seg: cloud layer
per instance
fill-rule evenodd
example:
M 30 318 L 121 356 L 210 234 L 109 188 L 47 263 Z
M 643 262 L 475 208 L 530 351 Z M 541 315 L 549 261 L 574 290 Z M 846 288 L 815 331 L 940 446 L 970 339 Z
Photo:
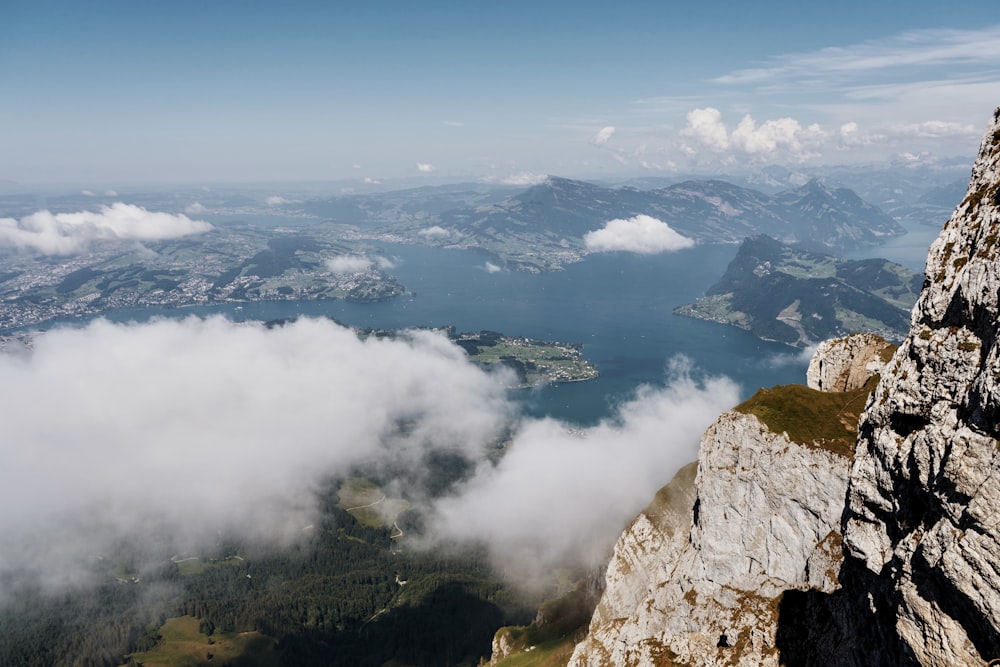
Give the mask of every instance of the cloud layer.
M 213 227 L 207 222 L 193 220 L 182 214 L 176 215 L 160 212 L 151 212 L 142 207 L 119 202 L 109 206 L 102 206 L 97 212 L 53 213 L 43 210 L 20 219 L 0 218 L 0 248 L 7 247 L 22 251 L 32 251 L 47 255 L 71 255 L 85 251 L 92 242 L 100 240 L 145 241 L 172 239 L 208 231 Z
M 0 355 L 0 399 L 5 411 L 0 461 L 0 568 L 33 568 L 42 552 L 46 567 L 66 573 L 98 554 L 110 538 L 126 536 L 138 542 L 155 532 L 191 544 L 223 530 L 248 536 L 274 538 L 299 531 L 309 520 L 315 487 L 325 476 L 343 472 L 362 462 L 389 460 L 401 467 L 417 467 L 428 448 L 446 447 L 478 460 L 484 447 L 493 443 L 513 410 L 499 381 L 466 361 L 463 352 L 440 335 L 418 331 L 405 340 L 360 339 L 351 331 L 324 320 L 304 320 L 276 329 L 194 318 L 128 326 L 97 322 L 84 329 L 52 331 L 39 337 L 28 356 Z
M 287 540 L 312 521 L 316 490 L 331 476 L 347 474 L 355 466 L 396 471 L 414 502 L 420 502 L 419 471 L 429 451 L 445 449 L 469 460 L 475 472 L 455 493 L 425 506 L 433 539 L 486 540 L 500 568 L 515 576 L 536 575 L 557 563 L 594 564 L 607 553 L 617 533 L 681 465 L 694 458 L 700 432 L 739 397 L 735 385 L 723 379 L 696 384 L 684 368 L 676 368 L 666 389 L 643 389 L 611 419 L 580 432 L 553 420 L 519 420 L 504 387 L 511 378 L 483 372 L 442 334 L 414 331 L 398 340 L 359 339 L 354 332 L 325 320 L 301 320 L 279 328 L 191 318 L 121 326 L 99 321 L 80 329 L 54 330 L 38 337 L 31 353 L 0 354 L 0 403 L 5 406 L 0 473 L 0 580 L 14 570 L 55 587 L 80 579 L 87 567 L 115 538 L 141 544 L 155 539 L 162 549 L 192 549 L 214 543 L 220 531 L 248 539 Z M 486 458 L 503 434 L 513 433 L 505 456 L 497 466 Z
M 694 246 L 694 241 L 676 232 L 665 223 L 648 215 L 638 215 L 632 218 L 611 220 L 601 229 L 584 234 L 585 247 L 591 252 L 625 251 L 641 254 L 655 254 L 683 249 Z
M 554 567 L 569 565 L 596 566 L 608 557 L 611 545 L 630 520 L 642 509 L 682 465 L 697 458 L 697 444 L 703 431 L 720 414 L 738 401 L 738 389 L 731 381 L 719 378 L 702 383 L 694 382 L 685 363 L 674 364 L 666 389 L 641 388 L 634 400 L 622 405 L 616 418 L 584 430 L 572 430 L 553 420 L 532 421 L 523 427 L 508 452 L 495 468 L 484 464 L 459 495 L 439 502 L 435 524 L 439 533 L 454 539 L 476 537 L 490 544 L 498 563 L 519 581 L 539 580 Z

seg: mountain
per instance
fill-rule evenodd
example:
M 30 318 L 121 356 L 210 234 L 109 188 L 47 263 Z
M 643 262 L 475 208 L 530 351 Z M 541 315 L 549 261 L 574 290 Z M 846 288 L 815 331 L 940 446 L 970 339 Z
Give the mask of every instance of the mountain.
M 816 180 L 773 196 L 718 180 L 687 181 L 648 191 L 630 187 L 611 188 L 581 181 L 552 177 L 520 193 L 495 202 L 456 208 L 418 220 L 405 220 L 386 226 L 385 231 L 412 241 L 428 241 L 427 231 L 436 226 L 436 244 L 478 248 L 515 267 L 539 270 L 553 269 L 579 259 L 587 252 L 583 236 L 604 227 L 611 220 L 647 215 L 662 221 L 682 235 L 700 242 L 737 242 L 747 236 L 764 233 L 783 240 L 796 241 L 822 248 L 845 248 L 879 244 L 886 237 L 903 233 L 903 229 L 891 218 L 847 189 L 831 190 Z
M 895 351 L 874 337 L 840 339 L 820 346 L 809 367 L 810 387 L 779 387 L 763 391 L 717 420 L 702 439 L 696 475 L 682 473 L 660 493 L 676 499 L 668 512 L 651 505 L 621 534 L 605 575 L 606 588 L 585 637 L 576 647 L 568 665 L 829 665 L 840 666 L 993 665 L 1000 659 L 1000 531 L 995 514 L 1000 501 L 1000 335 L 1000 108 L 983 141 L 967 194 L 929 251 L 928 280 L 913 311 L 908 335 Z
M 758 337 L 803 346 L 858 330 L 873 331 L 891 339 L 900 340 L 908 328 L 908 313 L 919 293 L 923 276 L 884 259 L 842 260 L 828 254 L 814 252 L 779 242 L 765 235 L 746 238 L 720 280 L 697 302 L 675 309 L 678 314 L 730 324 L 748 330 Z

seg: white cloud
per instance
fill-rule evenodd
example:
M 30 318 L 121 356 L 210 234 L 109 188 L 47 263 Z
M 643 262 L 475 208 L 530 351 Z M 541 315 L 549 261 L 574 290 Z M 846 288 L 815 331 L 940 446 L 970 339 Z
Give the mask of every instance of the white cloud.
M 816 145 L 825 135 L 816 123 L 803 128 L 798 121 L 787 117 L 774 120 L 768 120 L 758 127 L 751 115 L 745 115 L 730 136 L 732 145 L 748 154 L 770 154 L 783 149 L 794 155 L 801 155 L 808 150 L 808 145 Z
M 37 252 L 48 255 L 70 255 L 85 251 L 93 241 L 123 240 L 150 241 L 177 238 L 205 232 L 213 228 L 209 223 L 190 219 L 185 215 L 176 215 L 160 212 L 152 212 L 138 206 L 118 202 L 110 206 L 103 206 L 96 212 L 61 213 L 56 214 L 43 210 L 20 219 L 0 218 L 0 248 L 4 247 Z
M 423 173 L 429 173 L 435 171 L 434 165 L 427 163 L 416 163 L 417 170 Z
M 373 261 L 367 257 L 362 255 L 340 255 L 326 260 L 326 265 L 329 271 L 336 274 L 361 273 L 367 271 L 373 267 Z
M 700 147 L 716 152 L 728 151 L 749 156 L 764 156 L 781 155 L 789 158 L 800 159 L 811 156 L 827 136 L 817 123 L 804 126 L 794 119 L 788 117 L 770 120 L 758 125 L 751 115 L 745 115 L 731 132 L 723 120 L 721 112 L 714 108 L 693 109 L 687 116 L 687 124 L 680 134 L 698 145 L 685 144 L 688 155 L 696 155 Z
M 284 204 L 289 203 L 289 200 L 280 196 L 275 195 L 273 196 L 269 196 L 265 199 L 265 203 L 269 206 L 279 206 Z
M 362 179 L 364 184 L 377 185 L 381 184 L 381 181 L 371 177 L 366 176 Z
M 773 57 L 762 67 L 739 70 L 715 79 L 717 83 L 730 84 L 761 83 L 779 81 L 788 83 L 801 80 L 812 82 L 835 79 L 839 76 L 849 76 L 856 79 L 863 74 L 905 69 L 960 66 L 965 69 L 977 65 L 993 69 L 1000 60 L 1000 24 L 978 30 L 937 29 L 909 31 L 897 35 L 843 47 L 825 48 L 810 52 L 785 54 Z
M 704 429 L 722 412 L 738 401 L 737 387 L 726 379 L 713 379 L 701 384 L 692 379 L 684 364 L 678 364 L 665 389 L 642 388 L 634 399 L 620 407 L 616 417 L 581 431 L 552 420 L 530 421 L 518 432 L 503 459 L 495 467 L 484 462 L 459 495 L 437 503 L 436 524 L 439 534 L 452 539 L 481 539 L 488 542 L 497 561 L 521 583 L 550 573 L 552 568 L 567 564 L 597 566 L 608 557 L 614 540 L 627 524 L 681 466 L 697 458 L 697 444 Z
M 606 145 L 616 132 L 615 126 L 606 126 L 597 132 L 592 139 L 592 143 L 599 146 Z
M 451 232 L 443 227 L 436 225 L 422 229 L 418 233 L 418 235 L 431 239 L 439 239 L 451 236 Z
M 451 120 L 449 121 L 443 121 L 443 124 L 450 127 L 454 127 L 459 128 L 464 127 L 464 122 Z
M 890 130 L 897 134 L 915 137 L 928 138 L 959 136 L 968 136 L 975 137 L 980 135 L 981 131 L 972 125 L 948 121 L 932 120 L 919 123 L 892 126 Z
M 487 261 L 484 266 L 484 270 L 488 273 L 492 274 L 497 273 L 503 271 L 502 267 L 496 264 Z
M 192 215 L 198 215 L 203 214 L 207 210 L 206 207 L 199 202 L 196 201 L 186 207 L 185 208 L 185 213 Z
M 676 232 L 665 223 L 648 215 L 638 215 L 629 219 L 618 219 L 610 221 L 602 229 L 586 233 L 584 237 L 585 246 L 589 251 L 598 252 L 624 251 L 642 254 L 654 254 L 687 248 L 694 245 L 694 241 Z
M 100 321 L 81 329 L 56 330 L 37 337 L 32 353 L 0 356 L 0 403 L 5 407 L 0 461 L 0 595 L 10 570 L 46 568 L 43 584 L 76 582 L 113 537 L 139 544 L 153 537 L 168 550 L 214 543 L 220 531 L 253 538 L 282 540 L 311 522 L 316 487 L 331 475 L 346 474 L 352 465 L 386 462 L 415 469 L 430 449 L 442 447 L 479 461 L 494 443 L 513 412 L 499 379 L 470 364 L 463 352 L 438 333 L 416 332 L 403 340 L 358 339 L 355 333 L 326 320 L 303 320 L 277 328 L 193 318 L 120 326 Z
M 687 126 L 681 131 L 681 135 L 692 138 L 711 149 L 721 151 L 729 147 L 728 127 L 722 122 L 721 112 L 714 108 L 704 108 L 691 110 L 687 115 Z
M 520 186 L 530 186 L 537 185 L 544 182 L 548 179 L 548 175 L 528 172 L 523 172 L 500 178 L 497 182 L 505 185 Z
M 694 459 L 699 435 L 715 416 L 738 401 L 738 388 L 725 378 L 695 382 L 686 363 L 673 364 L 666 388 L 643 388 L 610 419 L 581 431 L 549 419 L 514 422 L 516 410 L 503 388 L 510 378 L 488 374 L 469 362 L 464 352 L 438 333 L 418 330 L 395 340 L 359 337 L 330 321 L 305 319 L 280 327 L 191 318 L 122 326 L 100 320 L 81 329 L 58 329 L 37 337 L 32 351 L 0 355 L 0 400 L 5 412 L 0 457 L 0 576 L 19 569 L 36 572 L 44 585 L 78 584 L 89 563 L 115 538 L 139 544 L 153 538 L 168 553 L 214 543 L 220 532 L 246 539 L 289 540 L 313 519 L 316 490 L 332 476 L 349 474 L 355 465 L 406 471 L 397 483 L 406 486 L 414 502 L 428 510 L 431 538 L 487 542 L 501 568 L 515 578 L 542 575 L 558 564 L 599 564 L 624 526 L 680 466 Z M 430 451 L 444 448 L 472 462 L 475 473 L 452 494 L 427 505 L 421 490 L 421 463 Z M 512 427 L 512 441 L 498 465 L 489 461 L 493 448 Z
M 111 197 L 117 197 L 118 194 L 116 190 L 109 189 L 103 192 L 104 196 Z

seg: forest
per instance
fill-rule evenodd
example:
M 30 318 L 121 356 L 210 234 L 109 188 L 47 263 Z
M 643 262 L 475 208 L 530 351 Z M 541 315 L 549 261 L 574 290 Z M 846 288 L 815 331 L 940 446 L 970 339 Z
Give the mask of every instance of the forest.
M 500 626 L 530 621 L 533 606 L 495 576 L 483 550 L 468 547 L 442 548 L 432 553 L 412 550 L 392 539 L 392 527 L 365 525 L 339 506 L 335 483 L 320 499 L 322 519 L 298 543 L 285 547 L 255 545 L 221 538 L 210 553 L 197 558 L 167 559 L 148 567 L 149 550 L 135 545 L 118 544 L 113 555 L 91 564 L 99 583 L 51 594 L 38 583 L 19 582 L 12 573 L 0 585 L 8 594 L 0 609 L 0 665 L 106 667 L 143 664 L 135 657 L 162 644 L 164 622 L 180 616 L 195 616 L 209 648 L 214 633 L 259 633 L 269 639 L 269 665 L 382 665 L 388 662 L 415 666 L 472 665 L 489 656 L 492 636 Z M 207 650 L 204 664 L 259 665 L 253 657 L 213 663 Z M 419 524 L 417 517 L 409 517 L 408 527 Z

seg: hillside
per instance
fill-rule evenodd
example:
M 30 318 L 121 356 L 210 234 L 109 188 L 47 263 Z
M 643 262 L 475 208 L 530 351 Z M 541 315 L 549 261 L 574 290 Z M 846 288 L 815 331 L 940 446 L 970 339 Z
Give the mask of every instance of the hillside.
M 542 183 L 500 201 L 452 209 L 417 220 L 407 219 L 385 226 L 384 231 L 411 242 L 432 242 L 439 245 L 482 249 L 511 266 L 531 270 L 557 269 L 586 255 L 584 234 L 600 229 L 611 220 L 647 215 L 666 223 L 677 232 L 698 242 L 737 242 L 747 236 L 764 233 L 785 240 L 805 243 L 822 248 L 850 248 L 879 244 L 884 238 L 903 233 L 902 228 L 891 218 L 847 189 L 829 189 L 815 179 L 803 186 L 772 195 L 717 180 L 687 181 L 650 191 L 630 187 L 611 188 L 581 181 L 550 177 Z
M 694 303 L 675 309 L 678 314 L 732 325 L 749 331 L 760 338 L 802 346 L 856 331 L 872 331 L 891 339 L 899 340 L 908 328 L 908 312 L 917 298 L 923 277 L 889 261 L 880 259 L 840 260 L 831 255 L 814 252 L 779 242 L 767 236 L 762 235 L 746 239 L 721 279 Z

